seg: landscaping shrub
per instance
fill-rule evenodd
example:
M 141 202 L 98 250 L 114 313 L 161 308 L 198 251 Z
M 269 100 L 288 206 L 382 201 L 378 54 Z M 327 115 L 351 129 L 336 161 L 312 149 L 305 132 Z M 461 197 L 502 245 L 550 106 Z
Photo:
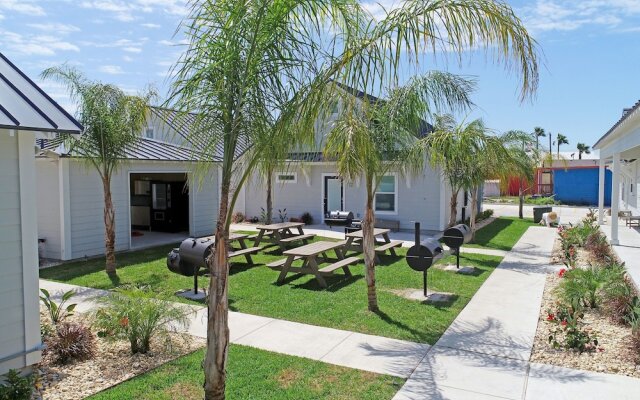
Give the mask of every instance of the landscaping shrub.
M 632 316 L 634 305 L 638 303 L 638 298 L 635 292 L 633 285 L 625 275 L 620 279 L 616 279 L 612 280 L 603 287 L 603 307 L 607 315 L 616 323 L 628 323 L 628 319 Z
M 238 212 L 234 212 L 232 216 L 232 222 L 235 223 L 240 223 L 244 221 L 245 220 L 245 216 L 242 212 L 236 211 Z
M 607 268 L 595 266 L 591 266 L 584 269 L 573 269 L 568 271 L 564 274 L 564 278 L 557 287 L 557 295 L 564 303 L 569 305 L 576 309 L 583 307 L 595 308 L 602 302 L 601 290 L 604 286 L 609 285 L 615 280 L 623 279 L 624 273 L 624 268 L 618 264 Z
M 308 212 L 306 212 L 302 214 L 300 218 L 302 222 L 306 224 L 307 225 L 312 225 L 314 221 L 313 216 Z
M 557 326 L 552 330 L 549 336 L 548 341 L 554 349 L 563 348 L 569 350 L 576 350 L 581 353 L 587 351 L 594 351 L 598 345 L 598 341 L 593 332 L 583 327 L 583 322 L 584 314 L 579 308 L 575 308 L 571 306 L 559 305 L 555 312 L 548 310 L 548 314 L 547 321 Z
M 187 311 L 178 305 L 170 301 L 157 299 L 157 295 L 146 290 L 135 288 L 121 288 L 100 299 L 104 306 L 96 312 L 96 326 L 100 329 L 99 336 L 109 339 L 125 339 L 129 341 L 132 353 L 147 353 L 150 348 L 151 340 L 155 338 L 164 339 L 167 345 L 171 345 L 170 334 L 177 326 L 187 326 L 189 321 L 186 315 Z
M 34 377 L 31 375 L 23 377 L 18 371 L 12 369 L 0 379 L 0 381 L 4 381 L 4 383 L 0 383 L 0 400 L 30 400 L 32 395 L 34 382 Z
M 281 223 L 282 223 L 286 222 L 288 218 L 287 216 L 287 212 L 286 208 L 282 209 L 278 209 L 278 215 L 280 222 Z
M 540 197 L 534 198 L 530 197 L 526 197 L 525 199 L 525 203 L 527 204 L 538 205 L 557 205 L 561 204 L 561 202 L 553 199 L 553 197 Z
M 64 293 L 59 304 L 52 300 L 49 292 L 45 289 L 40 289 L 42 295 L 39 297 L 44 304 L 48 311 L 49 316 L 53 324 L 56 325 L 67 317 L 73 315 L 75 307 L 78 305 L 76 304 L 71 304 L 65 307 L 65 305 L 71 298 L 75 293 L 75 291 L 71 290 Z
M 610 262 L 612 259 L 612 251 L 607 238 L 603 233 L 599 231 L 595 231 L 588 236 L 585 243 L 585 247 L 590 253 L 593 258 L 597 263 L 604 264 Z
M 88 327 L 77 323 L 70 323 L 66 322 L 57 326 L 55 331 L 52 335 L 48 336 L 45 342 L 46 346 L 44 356 L 51 357 L 54 362 L 64 364 L 72 360 L 86 360 L 94 357 L 96 350 L 96 344 L 94 335 Z

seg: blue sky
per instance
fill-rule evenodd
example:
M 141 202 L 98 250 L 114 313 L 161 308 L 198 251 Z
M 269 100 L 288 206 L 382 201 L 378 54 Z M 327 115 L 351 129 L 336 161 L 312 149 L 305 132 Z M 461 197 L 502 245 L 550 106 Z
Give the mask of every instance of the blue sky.
M 577 141 L 591 145 L 615 123 L 624 108 L 636 102 L 640 97 L 640 0 L 514 0 L 509 2 L 537 40 L 544 54 L 539 90 L 535 99 L 521 104 L 518 100 L 517 80 L 506 73 L 502 67 L 486 61 L 484 55 L 470 53 L 461 66 L 453 62 L 438 62 L 425 67 L 440 69 L 476 77 L 480 86 L 473 98 L 478 107 L 468 118 L 482 117 L 490 128 L 500 131 L 518 129 L 529 131 L 538 125 L 554 133 L 560 132 L 569 137 L 570 145 L 564 147 L 564 151 L 574 151 Z M 133 92 L 153 83 L 163 95 L 167 88 L 167 71 L 181 53 L 180 38 L 173 37 L 177 26 L 186 13 L 185 2 L 179 0 L 0 0 L 0 50 L 29 75 L 35 79 L 43 69 L 66 62 L 79 68 L 91 78 L 118 84 L 125 90 Z M 50 82 L 43 82 L 41 86 L 64 106 L 73 109 L 60 86 Z M 394 0 L 379 0 L 386 7 L 393 7 Z M 369 1 L 367 5 L 374 13 L 380 8 Z

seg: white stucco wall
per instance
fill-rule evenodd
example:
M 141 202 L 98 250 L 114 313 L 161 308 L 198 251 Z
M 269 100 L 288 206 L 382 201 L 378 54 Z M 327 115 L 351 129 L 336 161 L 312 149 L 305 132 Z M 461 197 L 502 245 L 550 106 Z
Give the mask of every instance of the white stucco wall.
M 2 279 L 0 279 L 0 359 L 18 355 L 0 363 L 0 375 L 5 373 L 11 368 L 21 368 L 40 361 L 40 351 L 31 351 L 40 345 L 38 301 L 37 230 L 35 198 L 35 168 L 33 144 L 35 139 L 34 132 L 13 132 L 13 136 L 6 130 L 0 129 L 0 207 L 0 254 L 4 255 L 0 269 Z

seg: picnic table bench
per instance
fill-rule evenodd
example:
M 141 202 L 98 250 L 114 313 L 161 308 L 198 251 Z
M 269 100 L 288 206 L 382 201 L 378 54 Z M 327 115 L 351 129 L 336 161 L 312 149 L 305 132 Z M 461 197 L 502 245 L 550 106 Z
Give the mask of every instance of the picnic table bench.
M 395 248 L 402 246 L 403 241 L 392 241 L 389 237 L 390 229 L 374 228 L 374 238 L 376 238 L 375 243 L 376 247 L 374 251 L 378 254 L 385 254 L 388 250 L 392 256 L 396 256 Z M 345 234 L 346 240 L 345 249 L 348 250 L 362 251 L 363 230 L 358 231 L 352 232 Z M 376 240 L 379 236 L 382 240 Z
M 229 248 L 228 257 L 229 259 L 241 256 L 244 256 L 248 264 L 253 264 L 253 261 L 250 255 L 258 253 L 263 248 L 256 246 L 252 247 L 248 247 L 246 241 L 250 235 L 230 232 L 228 242 Z M 195 240 L 202 241 L 211 241 L 211 244 L 215 243 L 215 236 L 209 236 L 205 237 L 199 238 Z M 240 247 L 239 249 L 232 247 L 232 243 L 237 243 Z
M 324 277 L 333 275 L 336 270 L 342 269 L 345 276 L 352 276 L 348 266 L 361 261 L 356 257 L 351 257 L 345 258 L 342 251 L 346 242 L 338 242 L 321 241 L 284 251 L 287 258 L 270 263 L 267 266 L 280 272 L 277 282 L 281 284 L 289 273 L 300 274 L 311 274 L 315 276 L 320 286 L 326 289 L 327 285 Z M 319 256 L 323 255 L 324 260 L 328 260 L 327 252 L 334 251 L 338 260 L 327 266 L 320 269 L 317 261 Z M 303 264 L 300 268 L 292 266 L 293 261 L 303 259 Z
M 304 223 L 288 222 L 265 225 L 260 225 L 256 227 L 259 231 L 257 235 L 255 236 L 254 247 L 258 247 L 262 241 L 266 241 L 270 243 L 278 245 L 282 251 L 286 250 L 286 246 L 287 244 L 300 241 L 307 245 L 310 239 L 314 238 L 316 234 L 305 234 L 303 230 Z

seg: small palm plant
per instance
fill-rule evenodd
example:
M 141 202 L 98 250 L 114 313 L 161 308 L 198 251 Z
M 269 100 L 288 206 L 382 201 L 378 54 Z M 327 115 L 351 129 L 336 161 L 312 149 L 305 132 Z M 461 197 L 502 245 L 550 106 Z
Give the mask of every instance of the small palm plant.
M 61 298 L 60 303 L 57 303 L 52 299 L 49 291 L 41 287 L 40 291 L 41 293 L 40 298 L 47 310 L 52 323 L 55 325 L 62 321 L 73 314 L 77 304 L 64 305 L 75 295 L 75 290 L 70 290 L 64 293 Z

